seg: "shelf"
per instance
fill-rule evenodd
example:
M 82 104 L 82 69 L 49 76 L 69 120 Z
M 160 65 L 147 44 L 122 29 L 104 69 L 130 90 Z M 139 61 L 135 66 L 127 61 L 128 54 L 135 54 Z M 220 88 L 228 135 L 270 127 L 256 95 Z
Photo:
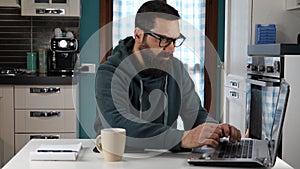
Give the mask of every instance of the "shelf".
M 264 44 L 252 45 L 248 45 L 248 55 L 251 56 L 271 56 L 290 55 L 300 55 L 300 44 L 296 44 L 282 43 L 280 43 L 275 44 Z
M 286 10 L 289 10 L 287 11 L 291 10 L 295 10 L 300 9 L 300 4 L 299 6 L 295 6 L 286 8 Z
M 300 9 L 300 1 L 298 0 L 286 0 L 285 3 L 285 9 L 288 10 L 295 10 Z

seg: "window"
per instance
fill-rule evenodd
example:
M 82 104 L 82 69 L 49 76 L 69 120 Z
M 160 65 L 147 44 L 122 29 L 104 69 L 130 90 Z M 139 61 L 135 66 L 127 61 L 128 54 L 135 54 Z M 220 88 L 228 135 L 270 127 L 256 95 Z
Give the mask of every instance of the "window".
M 202 101 L 204 101 L 204 53 L 205 13 L 205 4 L 204 0 L 192 0 L 184 2 L 180 0 L 171 0 L 166 2 L 180 11 L 179 12 L 182 17 L 181 30 L 186 37 L 187 35 L 187 41 L 190 41 L 190 43 L 185 42 L 181 47 L 177 48 L 174 56 L 180 59 L 183 63 L 187 69 L 190 75 L 194 81 L 196 89 Z M 142 4 L 149 0 L 141 0 L 137 1 L 131 0 L 113 0 L 113 46 L 117 45 L 119 40 L 129 35 L 133 35 L 134 25 L 134 18 L 136 13 L 138 9 Z
M 205 35 L 209 38 L 210 42 L 214 45 L 215 49 L 217 49 L 218 39 L 218 9 L 218 1 L 208 0 L 200 0 L 185 1 L 185 2 L 178 0 L 169 0 L 168 3 L 178 9 L 180 13 L 184 20 L 188 20 L 184 17 L 188 17 L 192 20 L 187 22 L 194 23 L 199 26 L 201 21 L 201 26 L 197 28 L 198 30 L 205 31 Z M 176 49 L 177 53 L 184 53 L 184 54 L 174 54 L 180 57 L 184 64 L 187 65 L 189 72 L 191 73 L 194 80 L 200 82 L 196 84 L 196 88 L 203 102 L 205 96 L 204 108 L 210 110 L 211 102 L 215 102 L 216 98 L 211 96 L 212 90 L 210 89 L 211 83 L 217 83 L 213 80 L 211 80 L 204 74 L 207 74 L 205 67 L 201 67 L 206 63 L 204 63 L 205 47 L 206 41 L 200 37 L 201 40 L 203 40 L 203 46 L 198 48 L 200 51 L 191 51 L 191 47 L 187 47 L 187 49 Z M 105 1 L 100 1 L 100 25 L 101 27 L 112 21 L 116 14 L 114 13 L 122 11 L 126 16 L 135 15 L 138 8 L 145 0 L 133 1 L 135 0 L 109 0 Z M 114 30 L 114 34 L 120 34 L 114 37 L 114 40 L 110 40 L 112 33 L 112 28 L 104 34 L 100 34 L 100 52 L 102 48 L 107 49 L 108 45 L 111 49 L 113 45 L 115 45 L 118 40 L 126 37 L 119 36 L 124 33 L 127 36 L 133 35 L 134 28 L 124 29 L 124 27 L 127 28 L 127 25 L 122 26 L 121 33 Z M 113 13 L 113 4 L 118 2 L 122 6 L 127 3 L 129 4 L 129 8 L 127 7 L 128 10 L 120 8 Z M 186 51 L 195 52 L 199 52 L 195 55 L 201 56 L 199 60 L 194 57 L 190 57 L 186 58 L 183 56 L 190 56 L 190 54 L 186 55 L 185 54 Z M 105 56 L 101 56 L 101 63 L 103 63 L 110 54 L 108 51 Z M 192 8 L 193 12 L 187 8 L 186 3 L 190 4 L 189 8 Z M 212 63 L 216 65 L 208 65 L 215 68 L 217 63 Z M 117 14 L 119 18 L 122 16 L 119 12 Z M 123 11 L 128 11 L 132 13 L 129 14 Z M 201 19 L 198 21 L 194 21 L 200 17 Z M 206 60 L 210 60 L 210 58 L 206 56 Z M 127 22 L 134 24 L 133 20 L 132 22 Z M 216 115 L 216 111 L 212 116 Z M 194 16 L 195 13 L 199 16 Z M 115 20 L 119 20 L 116 17 Z M 126 24 L 125 22 L 120 24 Z M 212 98 L 215 101 L 211 101 Z
M 113 40 L 113 46 L 117 45 L 119 40 L 124 38 L 128 36 L 133 36 L 134 28 L 134 23 L 135 15 L 139 7 L 144 3 L 148 1 L 149 0 L 138 0 L 140 1 L 132 0 L 113 0 L 113 32 L 114 32 L 112 36 Z

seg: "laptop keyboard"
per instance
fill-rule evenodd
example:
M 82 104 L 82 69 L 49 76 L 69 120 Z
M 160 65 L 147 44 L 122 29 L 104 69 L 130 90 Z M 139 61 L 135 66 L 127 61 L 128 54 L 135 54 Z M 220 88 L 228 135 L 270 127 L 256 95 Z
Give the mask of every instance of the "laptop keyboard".
M 224 141 L 219 144 L 221 144 L 220 149 L 219 158 L 252 158 L 252 152 L 253 140 L 242 140 L 239 142 L 237 142 L 233 143 L 227 140 L 222 140 Z

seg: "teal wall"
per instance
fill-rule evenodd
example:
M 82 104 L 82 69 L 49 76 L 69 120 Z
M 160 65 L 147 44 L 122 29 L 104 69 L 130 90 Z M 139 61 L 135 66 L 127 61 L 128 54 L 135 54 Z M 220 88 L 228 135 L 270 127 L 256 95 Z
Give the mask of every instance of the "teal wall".
M 97 31 L 98 33 L 100 23 L 99 20 L 99 0 L 82 0 L 82 8 L 80 24 L 80 50 L 81 48 L 80 56 L 80 60 L 81 64 L 85 63 L 89 63 L 96 64 L 96 68 L 98 67 L 99 59 L 99 36 L 97 36 Z M 96 108 L 95 99 L 95 91 L 94 93 L 95 85 L 95 73 L 89 74 L 85 74 L 81 73 L 79 76 L 79 113 L 78 117 L 80 126 L 79 127 L 79 138 L 93 138 L 97 135 L 94 131 L 93 124 L 95 117 Z
M 216 116 L 216 120 L 220 121 L 221 107 L 221 67 L 221 62 L 224 62 L 224 44 L 225 26 L 225 1 L 223 0 L 219 0 L 218 3 L 218 52 L 217 50 L 219 58 L 217 65 L 217 75 L 216 94 L 217 92 L 216 101 L 217 101 L 216 106 L 217 104 L 216 112 L 217 112 Z
M 223 61 L 224 63 L 224 42 L 225 26 L 225 1 L 223 0 L 219 0 L 218 3 L 218 51 L 219 57 L 222 63 Z

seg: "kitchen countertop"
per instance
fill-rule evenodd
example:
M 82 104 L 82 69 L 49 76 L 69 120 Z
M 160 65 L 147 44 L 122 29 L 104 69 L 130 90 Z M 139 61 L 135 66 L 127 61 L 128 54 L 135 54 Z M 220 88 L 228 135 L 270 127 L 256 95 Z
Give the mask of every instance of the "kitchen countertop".
M 187 162 L 187 158 L 192 154 L 188 153 L 173 153 L 163 150 L 152 150 L 146 151 L 142 153 L 125 153 L 122 161 L 116 162 L 105 162 L 103 157 L 101 153 L 95 153 L 91 150 L 95 147 L 95 139 L 31 139 L 2 169 L 14 169 L 18 168 L 31 169 L 40 169 L 38 168 L 51 169 L 95 169 L 149 169 L 157 168 L 170 169 L 178 168 L 185 169 L 217 169 L 228 169 L 233 167 L 215 167 L 203 166 L 199 167 L 190 165 Z M 41 144 L 48 145 L 64 145 L 77 144 L 82 142 L 82 148 L 79 153 L 76 161 L 30 161 L 30 152 L 34 152 Z M 288 169 L 292 168 L 291 166 L 279 158 L 277 158 L 275 165 L 272 169 Z
M 10 76 L 0 76 L 0 85 L 4 84 L 19 85 L 70 85 L 77 82 L 77 78 L 73 77 L 70 75 L 47 75 L 34 74 L 30 75 L 26 74 L 20 74 L 22 75 Z

